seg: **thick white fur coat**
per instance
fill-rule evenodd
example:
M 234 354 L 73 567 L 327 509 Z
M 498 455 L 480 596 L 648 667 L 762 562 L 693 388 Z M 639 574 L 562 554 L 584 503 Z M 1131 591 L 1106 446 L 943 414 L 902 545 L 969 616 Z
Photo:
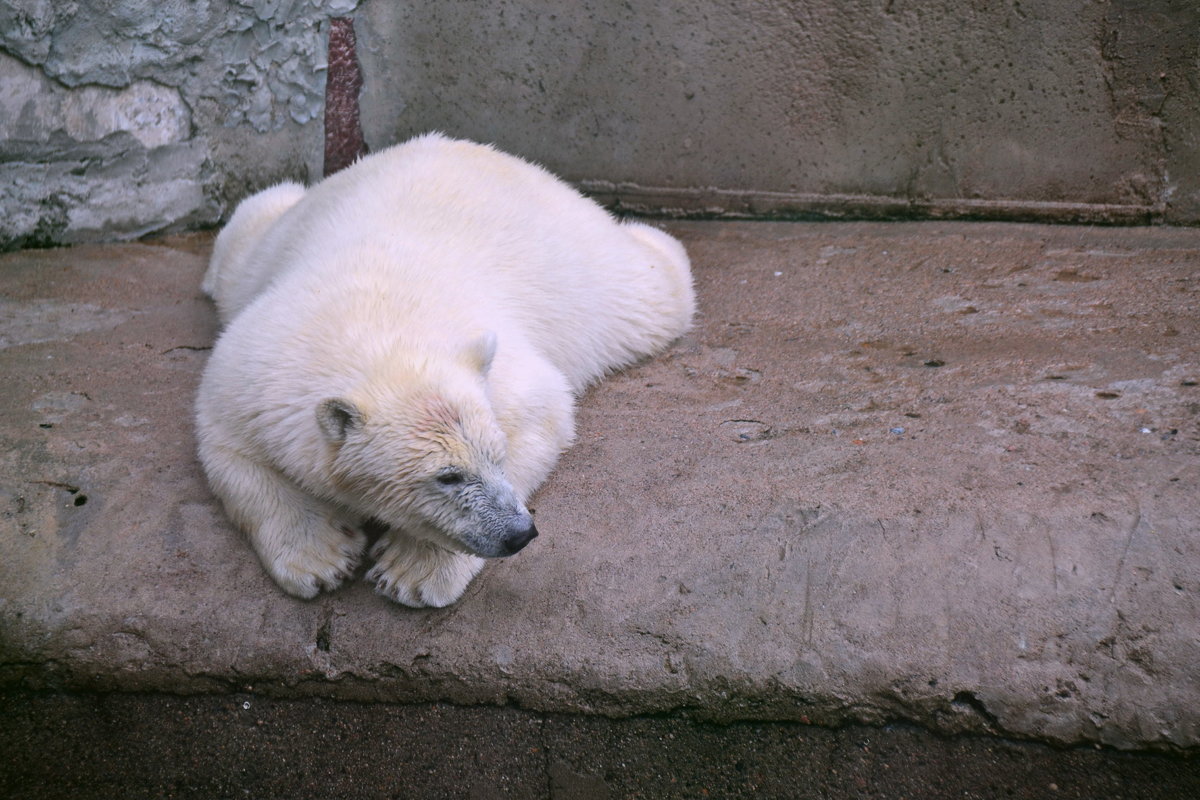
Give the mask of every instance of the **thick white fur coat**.
M 247 532 L 269 573 L 289 592 L 307 598 L 346 579 L 365 554 L 364 520 L 375 519 L 390 528 L 369 554 L 376 561 L 368 576 L 382 593 L 408 605 L 444 605 L 457 600 L 486 557 L 510 554 L 537 533 L 524 505 L 573 437 L 573 398 L 604 374 L 662 350 L 690 325 L 694 307 L 689 261 L 679 241 L 646 224 L 621 223 L 544 170 L 485 146 L 428 135 L 368 157 L 307 190 L 289 182 L 244 200 L 219 236 L 204 285 L 225 325 L 203 378 L 196 406 L 199 452 L 212 486 L 234 521 Z

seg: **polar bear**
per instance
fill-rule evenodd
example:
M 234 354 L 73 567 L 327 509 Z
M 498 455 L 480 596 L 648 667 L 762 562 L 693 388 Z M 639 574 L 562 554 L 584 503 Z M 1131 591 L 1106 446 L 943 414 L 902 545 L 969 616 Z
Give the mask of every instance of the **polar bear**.
M 288 182 L 245 199 L 218 237 L 203 288 L 215 301 L 223 327 L 201 381 L 196 407 L 198 452 L 211 486 L 235 524 L 245 531 L 269 574 L 285 591 L 307 599 L 350 578 L 365 555 L 374 561 L 366 576 L 382 594 L 410 607 L 444 606 L 456 601 L 487 559 L 515 554 L 538 534 L 526 503 L 574 437 L 574 401 L 584 389 L 610 371 L 662 350 L 690 326 L 695 303 L 688 256 L 678 240 L 644 223 L 621 222 L 539 167 L 486 146 L 430 134 L 375 154 L 307 189 Z M 364 524 L 387 529 L 368 552 Z

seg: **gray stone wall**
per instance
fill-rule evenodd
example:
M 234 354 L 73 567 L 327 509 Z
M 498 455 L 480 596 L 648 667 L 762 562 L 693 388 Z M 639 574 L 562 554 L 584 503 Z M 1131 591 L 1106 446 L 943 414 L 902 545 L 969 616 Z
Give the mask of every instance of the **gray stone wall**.
M 315 179 L 321 172 L 326 39 L 330 16 L 354 16 L 364 77 L 361 119 L 374 150 L 431 128 L 491 142 L 546 164 L 608 202 L 630 210 L 691 215 L 937 217 L 1196 223 L 1200 208 L 1200 5 L 1182 0 L 964 3 L 957 0 L 704 0 L 692 3 L 524 0 L 409 2 L 374 0 L 196 0 L 192 2 L 0 0 L 0 247 L 134 237 L 153 232 L 215 223 L 244 194 L 283 178 Z
M 215 223 L 235 198 L 281 178 L 319 176 L 325 57 L 324 33 L 330 16 L 353 13 L 357 0 L 200 0 L 166 3 L 143 0 L 111 0 L 83 3 L 42 0 L 0 0 L 0 248 L 102 239 L 132 238 L 153 232 Z

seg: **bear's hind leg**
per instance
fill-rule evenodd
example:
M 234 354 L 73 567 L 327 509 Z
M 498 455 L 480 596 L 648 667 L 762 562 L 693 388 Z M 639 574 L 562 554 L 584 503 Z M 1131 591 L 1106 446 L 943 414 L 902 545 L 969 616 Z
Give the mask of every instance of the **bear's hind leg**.
M 651 317 L 663 340 L 655 344 L 655 351 L 679 336 L 690 326 L 695 312 L 695 296 L 689 258 L 682 244 L 677 239 L 663 231 L 641 222 L 628 220 L 621 223 L 621 227 L 646 251 L 651 255 L 651 262 L 662 269 L 658 271 L 660 283 L 647 293 L 647 301 L 653 304 L 654 312 Z
M 208 268 L 202 283 L 202 291 L 215 301 L 223 324 L 227 323 L 251 300 L 267 276 L 254 272 L 264 268 L 262 264 L 254 265 L 250 258 L 251 252 L 278 218 L 303 198 L 306 191 L 299 183 L 285 182 L 259 192 L 242 201 L 216 239 Z
M 201 456 L 214 493 L 221 499 L 230 517 L 248 536 L 268 573 L 288 594 L 310 599 L 321 591 L 334 589 L 353 573 L 361 559 L 367 540 L 354 521 L 335 507 L 306 493 L 272 468 L 250 460 L 225 448 L 201 447 Z
M 375 583 L 377 592 L 397 602 L 410 607 L 445 607 L 459 599 L 470 582 L 483 566 L 483 558 L 450 551 L 429 542 L 414 538 L 397 531 L 392 531 L 377 542 L 371 553 L 376 562 L 366 576 L 367 581 Z

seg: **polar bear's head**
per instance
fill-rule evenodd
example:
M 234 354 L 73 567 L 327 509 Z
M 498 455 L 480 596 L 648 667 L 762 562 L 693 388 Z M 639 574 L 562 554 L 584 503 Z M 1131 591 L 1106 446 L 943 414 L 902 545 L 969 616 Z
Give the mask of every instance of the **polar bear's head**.
M 372 516 L 394 528 L 450 549 L 487 558 L 509 556 L 519 551 L 538 534 L 532 518 L 505 475 L 506 438 L 498 424 L 487 397 L 485 380 L 497 347 L 494 335 L 482 336 L 462 351 L 442 357 L 425 353 L 420 358 L 392 359 L 388 369 L 376 374 L 347 396 L 328 398 L 318 405 L 316 416 L 322 434 L 331 447 L 330 478 L 339 491 Z

